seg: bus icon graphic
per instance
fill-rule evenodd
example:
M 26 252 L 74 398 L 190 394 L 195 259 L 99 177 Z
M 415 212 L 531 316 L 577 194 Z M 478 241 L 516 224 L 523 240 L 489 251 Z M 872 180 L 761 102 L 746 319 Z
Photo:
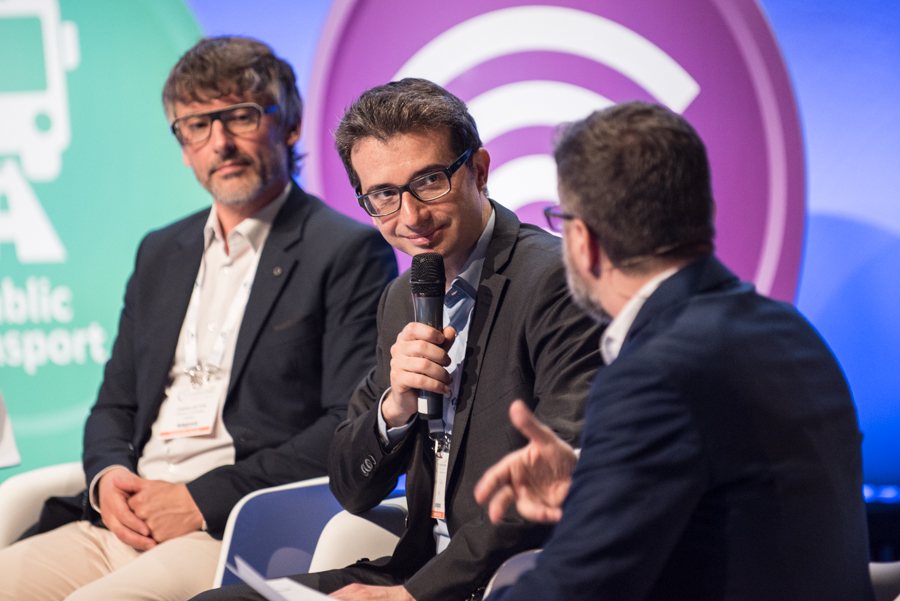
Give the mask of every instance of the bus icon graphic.
M 80 61 L 77 27 L 73 22 L 61 22 L 57 0 L 0 0 L 0 156 L 14 154 L 19 156 L 26 176 L 33 181 L 51 181 L 57 177 L 61 169 L 61 154 L 70 144 L 71 134 L 65 73 L 77 67 Z
M 7 211 L 0 213 L 0 241 L 15 241 L 19 261 L 25 263 L 65 261 L 65 250 L 27 181 L 44 182 L 55 180 L 61 172 L 63 151 L 67 149 L 71 140 L 66 73 L 76 68 L 81 60 L 76 23 L 61 20 L 58 0 L 0 0 L 0 175 L 0 196 L 6 196 Z M 18 165 L 10 156 L 18 156 L 22 174 Z M 25 242 L 26 231 L 30 241 Z

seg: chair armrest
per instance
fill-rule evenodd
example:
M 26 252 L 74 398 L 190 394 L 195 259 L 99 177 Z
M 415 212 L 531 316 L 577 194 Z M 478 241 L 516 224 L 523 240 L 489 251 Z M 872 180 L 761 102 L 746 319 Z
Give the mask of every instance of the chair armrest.
M 503 563 L 493 576 L 486 587 L 483 598 L 487 598 L 491 592 L 514 584 L 521 575 L 535 567 L 538 555 L 541 553 L 541 549 L 533 549 L 515 555 Z
M 86 486 L 82 463 L 72 462 L 32 470 L 13 476 L 0 484 L 0 549 L 14 542 L 33 524 L 38 520 L 44 503 L 49 498 L 55 496 L 72 496 L 84 490 Z
M 900 561 L 887 563 L 875 562 L 869 563 L 870 575 L 872 581 L 876 601 L 895 601 L 895 599 L 900 599 Z

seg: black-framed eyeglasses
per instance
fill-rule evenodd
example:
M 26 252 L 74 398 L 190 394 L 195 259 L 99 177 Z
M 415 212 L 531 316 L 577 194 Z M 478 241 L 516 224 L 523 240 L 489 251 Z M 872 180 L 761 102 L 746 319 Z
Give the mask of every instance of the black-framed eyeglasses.
M 547 220 L 549 229 L 554 232 L 561 233 L 563 230 L 563 225 L 565 221 L 577 218 L 578 216 L 562 212 L 560 205 L 552 205 L 545 208 L 543 212 Z
M 237 104 L 218 110 L 184 116 L 175 120 L 171 126 L 171 130 L 181 145 L 192 146 L 205 143 L 210 137 L 213 122 L 219 120 L 226 131 L 234 135 L 241 135 L 257 131 L 262 115 L 274 113 L 279 109 L 278 105 L 274 105 L 263 107 L 256 103 L 248 102 Z
M 470 148 L 457 158 L 449 167 L 419 176 L 402 186 L 388 187 L 356 196 L 360 205 L 372 217 L 382 217 L 395 213 L 400 209 L 403 192 L 408 192 L 420 202 L 429 202 L 441 198 L 452 190 L 451 177 L 471 156 L 472 151 Z

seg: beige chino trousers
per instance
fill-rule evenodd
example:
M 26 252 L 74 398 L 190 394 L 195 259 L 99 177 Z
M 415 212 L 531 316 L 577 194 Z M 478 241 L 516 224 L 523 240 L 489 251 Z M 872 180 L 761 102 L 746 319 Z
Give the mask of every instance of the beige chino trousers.
M 160 544 L 148 551 L 140 552 L 122 542 L 111 532 L 83 520 L 60 527 L 50 532 L 32 537 L 0 550 L 0 601 L 184 601 L 212 587 L 221 544 L 206 533 L 198 531 Z

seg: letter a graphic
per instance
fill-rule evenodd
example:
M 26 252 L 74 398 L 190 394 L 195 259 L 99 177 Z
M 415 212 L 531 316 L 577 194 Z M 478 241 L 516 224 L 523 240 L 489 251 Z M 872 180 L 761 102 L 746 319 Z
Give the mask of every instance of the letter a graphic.
M 66 251 L 32 188 L 22 175 L 15 160 L 7 160 L 0 165 L 0 197 L 7 198 L 7 211 L 0 211 L 0 243 L 11 242 L 15 244 L 17 258 L 20 263 L 64 263 L 67 257 Z

